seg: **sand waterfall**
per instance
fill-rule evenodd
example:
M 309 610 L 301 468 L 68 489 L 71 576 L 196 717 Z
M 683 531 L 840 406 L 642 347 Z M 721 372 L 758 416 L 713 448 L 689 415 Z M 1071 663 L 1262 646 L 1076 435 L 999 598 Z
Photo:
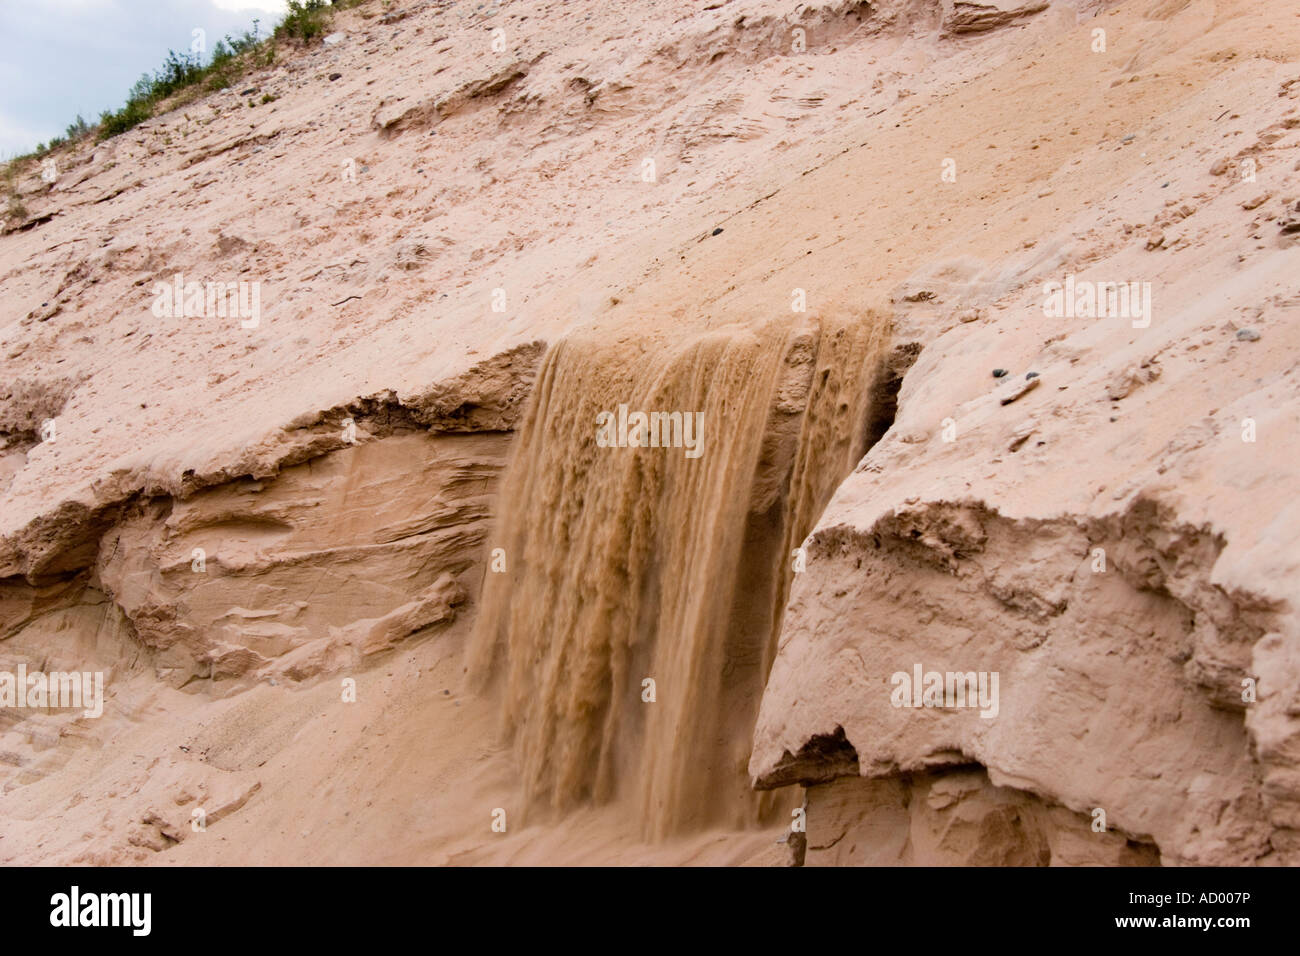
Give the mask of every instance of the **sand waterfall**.
M 546 355 L 506 479 L 495 536 L 498 571 L 486 574 L 482 612 L 468 658 L 472 675 L 502 678 L 504 729 L 515 738 L 525 788 L 534 805 L 563 809 L 587 799 L 635 798 L 648 839 L 714 823 L 743 825 L 770 810 L 770 799 L 751 792 L 746 767 L 753 724 L 800 544 L 834 488 L 865 450 L 871 418 L 870 398 L 884 339 L 883 323 L 870 315 L 839 319 L 776 321 L 711 330 L 675 342 L 586 331 L 562 339 Z M 601 447 L 597 440 L 597 417 L 622 405 L 642 412 L 699 413 L 698 447 L 634 447 L 645 440 L 633 427 L 629 447 Z

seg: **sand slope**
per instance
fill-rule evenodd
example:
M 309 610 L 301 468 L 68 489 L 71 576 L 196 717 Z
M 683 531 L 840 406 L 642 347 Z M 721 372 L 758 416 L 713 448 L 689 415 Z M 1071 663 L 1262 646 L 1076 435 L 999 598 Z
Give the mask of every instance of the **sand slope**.
M 7 862 L 275 863 L 1295 863 L 1300 793 L 1294 503 L 1300 163 L 1300 15 L 1280 0 L 1073 2 L 689 3 L 658 0 L 628 8 L 599 2 L 366 5 L 337 18 L 344 42 L 290 56 L 239 88 L 188 104 L 113 140 L 61 157 L 56 183 L 21 182 L 30 217 L 0 237 L 0 648 L 9 666 L 102 668 L 110 675 L 105 714 L 0 712 L 0 858 Z M 710 337 L 738 346 L 780 323 L 772 360 L 799 369 L 800 330 L 845 320 L 872 339 L 873 368 L 854 398 L 865 458 L 797 453 L 839 433 L 805 426 L 815 378 L 768 374 L 743 410 L 712 393 L 721 484 L 621 522 L 612 486 L 564 473 L 584 447 L 574 413 L 628 393 L 694 402 L 710 360 L 679 366 L 680 388 L 632 384 L 663 356 Z M 596 549 L 555 534 L 551 560 L 519 567 L 540 651 L 599 646 L 596 671 L 557 651 L 555 707 L 531 704 L 517 638 L 483 685 L 466 681 L 466 658 L 503 517 L 528 512 L 502 488 L 546 488 L 556 527 L 605 536 Z M 558 641 L 563 602 L 616 593 L 607 575 L 628 573 L 632 588 L 679 588 L 689 629 L 610 626 L 590 645 Z M 924 668 L 1001 674 L 1000 714 L 891 707 L 890 675 Z M 260 282 L 260 318 L 155 316 L 153 286 L 178 274 L 195 281 Z M 1149 282 L 1149 316 L 1045 315 L 1043 284 Z M 605 655 L 629 634 L 660 651 L 661 702 L 626 698 L 641 674 Z M 637 741 L 643 705 L 678 714 L 646 764 L 584 729 Z M 672 696 L 697 680 L 719 687 L 706 740 L 675 749 L 704 719 Z M 719 522 L 717 561 L 683 543 L 643 547 L 705 518 Z M 580 781 L 557 806 L 538 805 L 539 779 L 567 765 Z M 560 347 L 571 372 L 552 393 L 533 390 Z M 562 579 L 565 557 L 600 553 L 607 562 Z M 793 807 L 806 807 L 808 834 L 787 835 Z M 738 594 L 704 610 L 689 603 L 724 588 Z M 619 708 L 625 719 L 592 721 L 585 707 Z M 787 554 L 807 528 L 804 567 Z M 686 482 L 677 464 L 648 481 Z

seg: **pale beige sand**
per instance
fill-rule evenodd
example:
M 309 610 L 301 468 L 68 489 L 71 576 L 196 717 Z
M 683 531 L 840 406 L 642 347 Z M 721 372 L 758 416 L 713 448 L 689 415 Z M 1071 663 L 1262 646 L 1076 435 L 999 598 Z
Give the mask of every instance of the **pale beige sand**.
M 418 4 L 389 24 L 371 6 L 339 16 L 344 43 L 290 59 L 245 84 L 280 98 L 250 109 L 236 92 L 220 93 L 69 158 L 53 190 L 23 182 L 31 215 L 52 220 L 0 237 L 0 431 L 0 628 L 6 660 L 110 669 L 106 716 L 4 715 L 0 860 L 12 863 L 784 863 L 789 808 L 808 800 L 810 862 L 1298 862 L 1300 823 L 1296 510 L 1300 275 L 1293 229 L 1300 192 L 1300 12 L 1281 0 L 996 3 L 1006 18 L 922 0 L 810 7 L 807 53 L 790 57 L 787 6 L 763 0 L 708 5 L 660 0 L 626 7 L 607 3 Z M 848 352 L 911 360 L 892 427 L 853 472 L 836 455 L 797 482 L 776 540 L 812 529 L 807 573 L 760 588 L 767 630 L 745 621 L 757 673 L 675 718 L 724 730 L 690 751 L 655 729 L 648 759 L 599 744 L 628 720 L 544 725 L 549 701 L 598 699 L 610 687 L 558 672 L 554 697 L 529 698 L 526 665 L 476 691 L 464 671 L 495 521 L 510 516 L 498 488 L 539 486 L 561 508 L 601 483 L 552 488 L 579 423 L 536 440 L 525 403 L 546 342 L 572 350 L 554 421 L 609 400 L 673 349 L 708 334 L 739 344 L 774 320 L 794 326 L 855 316 L 873 345 Z M 688 565 L 679 617 L 712 622 L 656 639 L 668 685 L 727 676 L 735 661 L 706 638 L 741 619 L 718 570 L 741 557 L 748 511 L 724 517 L 716 561 L 685 540 L 646 552 L 656 575 Z M 1000 721 L 892 710 L 885 680 L 912 663 L 1003 672 Z M 150 315 L 150 288 L 174 275 L 263 282 L 261 323 Z M 1154 321 L 1045 318 L 1041 286 L 1065 277 L 1154 284 Z M 755 469 L 728 457 L 735 478 L 644 517 L 651 535 L 715 512 Z M 563 578 L 533 583 L 538 627 L 608 583 L 599 564 Z M 864 781 L 823 778 L 809 746 L 840 727 Z M 573 624 L 574 643 L 604 682 L 615 634 Z M 808 407 L 806 393 L 782 394 L 773 374 L 735 421 L 757 428 L 771 402 Z M 1042 385 L 1005 406 L 991 368 L 1041 372 Z M 1102 586 L 1084 570 L 1093 546 L 1105 545 L 1116 573 Z M 208 549 L 212 571 L 200 581 L 187 568 L 192 546 Z M 1087 819 L 1103 806 L 1113 831 L 1089 843 Z M 759 435 L 744 430 L 729 447 L 759 460 Z M 751 779 L 789 786 L 770 799 L 746 796 Z M 855 386 L 852 416 L 872 417 L 874 397 Z M 541 452 L 498 478 L 520 442 Z M 1258 703 L 1238 700 L 1243 675 L 1260 679 Z M 712 753 L 721 768 L 701 777 L 689 754 Z M 491 29 L 505 23 L 508 52 L 490 52 Z M 560 810 L 539 807 L 566 771 Z M 930 779 L 955 764 L 980 766 L 972 776 Z M 522 721 L 518 749 L 502 734 L 502 720 Z M 357 679 L 357 703 L 340 701 L 343 678 Z M 358 425 L 359 447 L 341 437 L 344 417 Z M 48 417 L 58 439 L 35 442 Z M 200 805 L 209 829 L 188 829 Z

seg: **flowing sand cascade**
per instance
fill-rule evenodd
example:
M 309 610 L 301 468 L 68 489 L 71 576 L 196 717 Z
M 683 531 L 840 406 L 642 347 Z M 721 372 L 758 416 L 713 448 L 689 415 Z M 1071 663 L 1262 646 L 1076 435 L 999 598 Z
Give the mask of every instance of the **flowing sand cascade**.
M 481 680 L 498 671 L 504 680 L 503 723 L 517 745 L 523 784 L 532 804 L 560 808 L 634 794 L 648 839 L 712 824 L 746 825 L 772 809 L 772 798 L 752 792 L 746 768 L 753 726 L 794 568 L 793 553 L 816 521 L 834 488 L 864 452 L 869 438 L 872 390 L 885 337 L 884 323 L 873 314 L 848 318 L 784 321 L 711 330 L 671 343 L 582 332 L 559 341 L 545 357 L 509 469 L 492 546 L 504 549 L 506 571 L 486 574 L 482 611 L 469 653 L 470 674 Z M 646 412 L 703 412 L 693 458 L 681 447 L 601 447 L 597 440 L 597 417 L 622 405 Z M 646 679 L 654 680 L 654 702 L 647 701 Z

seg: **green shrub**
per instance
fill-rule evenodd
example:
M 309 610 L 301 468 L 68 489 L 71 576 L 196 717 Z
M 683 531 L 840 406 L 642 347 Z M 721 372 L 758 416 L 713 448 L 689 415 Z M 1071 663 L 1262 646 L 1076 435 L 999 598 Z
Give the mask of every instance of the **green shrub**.
M 9 198 L 6 213 L 9 218 L 20 220 L 27 218 L 28 214 L 27 209 L 16 194 L 11 194 Z
M 101 141 L 128 131 L 151 117 L 152 113 L 151 106 L 143 100 L 131 99 L 118 112 L 106 111 L 101 115 L 99 123 L 99 137 Z
M 79 116 L 67 129 L 66 136 L 38 146 L 34 154 L 38 156 L 67 142 L 75 142 L 95 131 L 101 141 L 128 131 L 151 117 L 157 105 L 182 90 L 198 86 L 211 93 L 236 85 L 251 70 L 272 65 L 275 61 L 277 41 L 306 43 L 325 33 L 332 20 L 332 8 L 357 6 L 361 0 L 288 0 L 288 12 L 269 39 L 249 31 L 238 37 L 227 36 L 215 44 L 209 62 L 205 65 L 197 56 L 169 51 L 160 69 L 152 74 L 145 73 L 133 86 L 123 108 L 103 111 L 96 128 Z M 268 95 L 261 102 L 271 102 L 275 97 Z
M 283 20 L 275 29 L 274 38 L 306 43 L 324 34 L 331 20 L 330 4 L 328 0 L 288 0 L 288 12 Z
M 161 69 L 154 74 L 146 95 L 148 99 L 155 102 L 197 82 L 204 76 L 205 69 L 196 57 L 169 51 Z
M 65 132 L 66 139 L 70 142 L 75 142 L 84 138 L 89 135 L 93 128 L 79 113 L 73 123 L 69 124 Z

